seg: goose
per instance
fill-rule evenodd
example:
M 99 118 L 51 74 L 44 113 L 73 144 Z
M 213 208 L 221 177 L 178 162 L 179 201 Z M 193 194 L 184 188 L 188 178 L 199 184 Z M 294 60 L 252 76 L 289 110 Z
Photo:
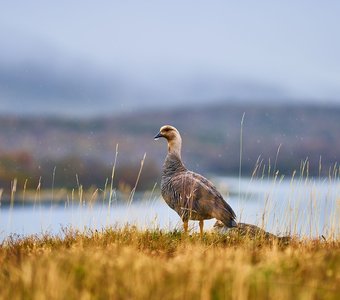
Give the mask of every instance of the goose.
M 233 210 L 230 206 L 223 198 L 214 185 L 207 179 L 201 175 L 187 169 L 183 163 L 181 157 L 182 138 L 178 130 L 174 126 L 166 125 L 160 128 L 159 133 L 153 138 L 156 140 L 163 137 L 167 140 L 168 150 L 164 163 L 162 171 L 161 186 L 161 193 L 163 198 L 170 208 L 176 211 L 182 220 L 183 224 L 184 232 L 188 233 L 188 220 L 199 220 L 200 235 L 203 236 L 204 219 L 205 220 L 214 218 L 222 222 L 223 225 L 228 228 L 237 227 L 236 216 Z

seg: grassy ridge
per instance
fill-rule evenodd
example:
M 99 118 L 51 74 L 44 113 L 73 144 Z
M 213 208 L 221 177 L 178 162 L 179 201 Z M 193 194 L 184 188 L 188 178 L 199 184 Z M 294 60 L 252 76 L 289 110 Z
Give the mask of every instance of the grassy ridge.
M 35 190 L 41 177 L 41 188 L 61 187 L 74 188 L 77 184 L 76 173 L 81 184 L 86 188 L 94 185 L 99 188 L 103 187 L 106 178 L 110 178 L 116 145 L 120 144 L 115 183 L 123 183 L 133 186 L 144 152 L 147 155 L 139 185 L 144 190 L 151 189 L 154 183 L 159 179 L 161 166 L 165 157 L 166 148 L 163 142 L 155 143 L 153 137 L 163 124 L 174 124 L 180 131 L 184 141 L 183 160 L 189 168 L 204 174 L 239 175 L 240 123 L 245 112 L 243 128 L 243 151 L 242 170 L 244 175 L 251 176 L 258 159 L 262 160 L 267 167 L 275 161 L 280 174 L 291 175 L 308 156 L 309 166 L 309 174 L 313 176 L 329 176 L 329 171 L 335 169 L 339 173 L 339 166 L 334 163 L 340 160 L 340 131 L 337 130 L 340 117 L 340 106 L 297 105 L 293 104 L 278 105 L 266 103 L 258 104 L 242 104 L 224 103 L 161 111 L 147 111 L 113 116 L 109 118 L 101 116 L 92 119 L 56 118 L 49 116 L 36 118 L 32 117 L 0 116 L 0 141 L 5 141 L 0 146 L 0 187 L 9 192 L 13 178 L 17 178 L 20 188 L 26 183 L 27 188 Z M 321 159 L 323 168 L 318 168 Z
M 249 298 L 266 299 L 338 299 L 340 292 L 340 240 L 293 240 L 287 245 L 280 245 L 273 241 L 265 240 L 261 237 L 252 238 L 236 235 L 221 235 L 207 232 L 202 241 L 198 235 L 186 236 L 179 232 L 167 232 L 159 230 L 141 231 L 133 227 L 127 227 L 122 229 L 111 228 L 100 231 L 90 231 L 82 233 L 65 230 L 63 237 L 55 236 L 32 237 L 21 239 L 9 239 L 0 246 L 0 299 L 245 299 Z

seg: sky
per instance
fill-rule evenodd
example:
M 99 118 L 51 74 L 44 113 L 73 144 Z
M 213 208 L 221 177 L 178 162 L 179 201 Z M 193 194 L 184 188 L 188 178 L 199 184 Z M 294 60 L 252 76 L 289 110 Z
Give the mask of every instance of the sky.
M 201 1 L 197 0 L 147 1 L 76 1 L 72 0 L 46 1 L 21 1 L 13 0 L 0 3 L 0 114 L 48 114 L 85 116 L 97 114 L 112 114 L 149 108 L 163 109 L 170 107 L 226 101 L 261 101 L 278 102 L 283 101 L 321 103 L 330 102 L 340 104 L 340 1 Z

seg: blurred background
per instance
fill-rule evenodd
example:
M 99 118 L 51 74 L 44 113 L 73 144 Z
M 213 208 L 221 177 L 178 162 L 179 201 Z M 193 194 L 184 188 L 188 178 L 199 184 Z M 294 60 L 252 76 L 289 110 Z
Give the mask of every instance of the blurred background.
M 140 189 L 151 189 L 159 179 L 161 166 L 166 153 L 165 141 L 154 142 L 153 137 L 163 124 L 172 124 L 178 128 L 184 139 L 183 159 L 189 168 L 205 174 L 224 175 L 239 175 L 241 119 L 244 114 L 243 128 L 242 175 L 251 176 L 257 163 L 262 162 L 272 172 L 278 170 L 283 174 L 290 175 L 301 167 L 301 162 L 308 159 L 310 176 L 328 175 L 339 167 L 333 165 L 340 159 L 340 3 L 335 1 L 208 1 L 72 1 L 13 1 L 0 4 L 0 188 L 9 193 L 15 177 L 19 187 L 36 188 L 39 183 L 46 188 L 53 186 L 72 188 L 78 185 L 77 178 L 85 187 L 94 186 L 102 187 L 110 176 L 117 145 L 119 145 L 114 185 L 124 190 L 134 185 L 144 153 L 146 157 L 140 182 Z

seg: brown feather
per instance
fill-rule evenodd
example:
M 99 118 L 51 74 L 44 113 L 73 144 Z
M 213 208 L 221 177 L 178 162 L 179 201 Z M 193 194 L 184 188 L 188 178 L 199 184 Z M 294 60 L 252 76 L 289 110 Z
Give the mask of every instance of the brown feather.
M 168 153 L 163 166 L 161 189 L 162 195 L 167 204 L 179 214 L 183 221 L 192 220 L 202 220 L 215 218 L 221 221 L 225 226 L 230 227 L 236 226 L 235 213 L 223 198 L 216 188 L 211 182 L 201 175 L 188 170 L 186 168 L 182 162 L 180 153 L 181 151 L 181 138 L 178 132 L 174 127 L 168 126 L 161 127 L 160 135 L 168 139 Z

